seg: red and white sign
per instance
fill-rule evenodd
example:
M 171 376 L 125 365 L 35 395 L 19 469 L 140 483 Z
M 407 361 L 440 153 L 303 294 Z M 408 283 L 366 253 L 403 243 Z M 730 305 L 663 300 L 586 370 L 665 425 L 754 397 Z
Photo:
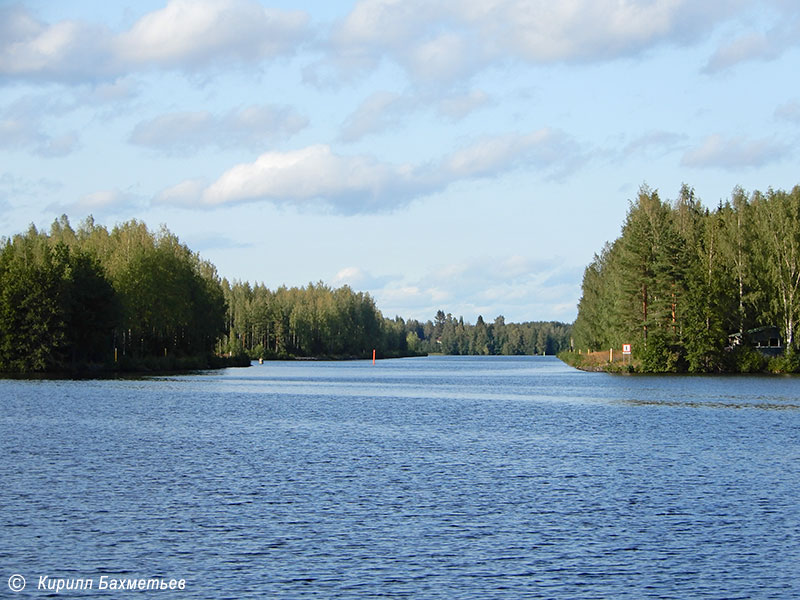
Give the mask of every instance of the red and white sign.
M 623 354 L 631 354 L 631 344 L 623 344 L 622 349 Z

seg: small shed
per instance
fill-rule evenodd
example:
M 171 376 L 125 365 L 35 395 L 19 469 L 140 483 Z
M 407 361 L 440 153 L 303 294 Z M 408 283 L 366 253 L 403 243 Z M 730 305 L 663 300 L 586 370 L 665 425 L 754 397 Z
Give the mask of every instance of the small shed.
M 729 340 L 729 347 L 733 348 L 744 343 L 756 349 L 763 354 L 769 356 L 778 356 L 782 354 L 784 350 L 779 328 L 775 326 L 764 326 L 746 331 L 743 338 L 738 332 L 728 336 Z

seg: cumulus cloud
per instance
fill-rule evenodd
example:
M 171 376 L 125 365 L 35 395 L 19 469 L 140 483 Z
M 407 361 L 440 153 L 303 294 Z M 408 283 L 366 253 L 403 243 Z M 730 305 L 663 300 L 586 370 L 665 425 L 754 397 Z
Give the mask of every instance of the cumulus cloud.
M 163 190 L 156 196 L 155 201 L 158 204 L 162 204 L 189 207 L 195 206 L 209 182 L 199 178 L 184 181 Z
M 562 174 L 577 167 L 581 159 L 577 145 L 561 132 L 545 129 L 526 135 L 514 134 L 483 138 L 446 156 L 436 165 L 397 165 L 381 162 L 370 156 L 346 156 L 335 153 L 329 146 L 321 144 L 286 152 L 269 152 L 261 155 L 254 162 L 239 164 L 227 170 L 213 183 L 206 185 L 200 180 L 187 180 L 163 191 L 156 198 L 157 202 L 184 205 L 215 207 L 243 202 L 268 201 L 275 203 L 301 203 L 320 200 L 336 212 L 344 214 L 387 212 L 402 207 L 416 198 L 440 191 L 455 181 L 494 176 L 523 166 L 533 168 L 549 176 Z
M 720 23 L 729 18 L 741 4 L 738 0 L 725 0 L 711 4 L 684 0 L 633 1 L 603 0 L 566 0 L 559 2 L 544 0 L 497 0 L 489 3 L 477 0 L 449 0 L 433 3 L 420 0 L 361 0 L 333 30 L 330 41 L 333 65 L 346 74 L 376 66 L 382 59 L 389 59 L 403 67 L 419 83 L 447 83 L 467 76 L 486 65 L 510 59 L 538 64 L 560 62 L 593 62 L 638 55 L 659 44 L 684 44 L 701 40 Z
M 255 2 L 247 0 L 171 0 L 165 8 L 145 15 L 130 30 L 119 35 L 115 40 L 115 47 L 121 62 L 132 64 L 151 64 L 161 66 L 198 66 L 222 59 L 231 58 L 247 61 L 275 56 L 291 50 L 301 38 L 309 19 L 308 15 L 300 11 L 289 12 L 266 8 Z
M 0 7 L 0 75 L 8 77 L 38 77 L 51 80 L 67 80 L 77 77 L 105 77 L 112 71 L 113 58 L 111 32 L 104 28 L 74 21 L 65 21 L 51 25 L 38 21 L 22 6 Z
M 215 115 L 207 111 L 189 111 L 165 114 L 139 123 L 134 128 L 128 140 L 134 144 L 169 151 L 191 150 L 210 145 L 222 147 L 242 146 L 249 147 L 258 147 L 275 140 L 287 138 L 308 126 L 308 119 L 304 117 L 289 107 L 262 105 L 254 105 L 230 111 L 222 115 Z
M 772 139 L 749 139 L 742 137 L 724 137 L 720 135 L 710 135 L 700 145 L 686 152 L 683 157 L 681 164 L 685 166 L 703 168 L 711 167 L 731 170 L 750 167 L 758 167 L 784 159 L 788 155 L 789 149 L 787 145 Z
M 391 280 L 391 276 L 383 276 L 377 277 L 358 267 L 350 266 L 339 270 L 332 280 L 333 286 L 338 286 L 347 285 L 355 289 L 365 290 L 370 291 L 381 288 Z
M 381 211 L 394 206 L 387 206 L 387 202 L 396 202 L 400 198 L 407 201 L 410 195 L 420 190 L 422 183 L 409 166 L 398 166 L 381 163 L 370 157 L 336 155 L 327 145 L 315 145 L 300 150 L 287 152 L 269 152 L 261 155 L 255 162 L 237 165 L 224 173 L 202 192 L 201 200 L 207 207 L 232 203 L 265 199 L 277 202 L 325 199 L 344 213 Z
M 53 24 L 43 23 L 21 6 L 0 8 L 0 76 L 59 81 L 93 81 L 113 78 L 133 70 L 149 68 L 175 68 L 192 70 L 222 62 L 236 61 L 249 63 L 293 52 L 308 34 L 308 14 L 298 11 L 284 11 L 266 8 L 253 0 L 171 0 L 164 8 L 144 15 L 129 30 L 117 33 L 108 28 L 77 21 L 64 21 Z
M 169 0 L 164 7 L 145 14 L 123 32 L 79 20 L 46 23 L 22 5 L 0 7 L 0 77 L 72 82 L 105 81 L 142 69 L 180 69 L 195 71 L 214 65 L 248 64 L 293 53 L 303 45 L 312 41 L 326 53 L 320 64 L 307 67 L 308 78 L 319 80 L 327 64 L 339 75 L 356 74 L 388 60 L 401 66 L 418 83 L 437 86 L 467 79 L 479 69 L 511 60 L 538 64 L 560 62 L 595 62 L 639 55 L 660 44 L 686 44 L 706 39 L 722 24 L 762 7 L 751 0 L 721 0 L 712 3 L 689 0 L 492 0 L 440 0 L 361 0 L 320 39 L 305 11 L 272 9 L 255 0 Z M 797 42 L 798 20 L 783 18 L 781 24 L 765 32 L 748 32 L 719 48 L 706 65 L 709 71 L 723 69 L 743 60 L 772 58 Z M 792 12 L 791 2 L 771 2 L 780 18 Z

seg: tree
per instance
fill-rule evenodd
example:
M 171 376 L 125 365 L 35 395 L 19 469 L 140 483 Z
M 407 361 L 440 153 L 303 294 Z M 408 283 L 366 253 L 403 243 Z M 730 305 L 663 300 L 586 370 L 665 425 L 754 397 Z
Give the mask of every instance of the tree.
M 695 372 L 719 371 L 732 366 L 750 371 L 756 363 L 746 353 L 730 352 L 729 335 L 746 343 L 747 330 L 766 325 L 779 325 L 789 354 L 797 351 L 797 331 L 800 320 L 800 186 L 788 192 L 770 190 L 765 194 L 754 192 L 749 200 L 741 188 L 735 188 L 730 201 L 722 203 L 713 213 L 702 207 L 689 186 L 683 185 L 672 207 L 644 185 L 630 208 L 619 238 L 605 248 L 586 268 L 574 331 L 576 345 L 586 348 L 615 347 L 622 337 L 633 343 L 644 370 L 655 371 L 689 370 Z
M 655 330 L 659 332 L 664 344 L 673 346 L 678 335 L 678 305 L 682 288 L 678 270 L 680 242 L 674 226 L 669 205 L 661 201 L 656 191 L 652 191 L 646 186 L 642 186 L 636 201 L 631 204 L 622 232 L 620 243 L 620 282 L 622 317 L 626 335 L 639 342 L 634 345 L 646 353 L 650 334 Z
M 772 290 L 770 306 L 771 315 L 781 326 L 787 349 L 794 351 L 796 347 L 796 334 L 800 305 L 800 186 L 796 186 L 791 193 L 769 190 L 766 196 L 758 195 L 754 202 L 756 219 L 762 257 L 766 279 Z
M 73 250 L 60 239 L 55 241 L 31 227 L 27 233 L 6 242 L 0 255 L 0 370 L 24 372 L 73 369 L 80 363 L 104 361 L 109 355 L 112 330 L 117 317 L 114 291 L 96 260 L 89 254 Z M 65 217 L 61 223 L 68 227 Z

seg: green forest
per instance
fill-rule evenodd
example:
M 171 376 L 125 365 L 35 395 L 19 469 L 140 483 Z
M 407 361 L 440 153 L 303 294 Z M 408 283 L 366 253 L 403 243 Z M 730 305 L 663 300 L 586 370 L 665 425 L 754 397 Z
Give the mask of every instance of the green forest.
M 441 353 L 451 355 L 553 355 L 570 347 L 571 325 L 558 322 L 540 322 L 506 323 L 503 316 L 496 317 L 492 323 L 486 323 L 480 315 L 475 324 L 465 323 L 462 317 L 457 319 L 439 310 L 433 322 L 410 321 L 406 323 L 408 344 L 411 348 L 428 353 Z
M 571 326 L 555 322 L 507 323 L 501 315 L 488 325 L 480 316 L 474 326 L 439 310 L 433 321 L 405 320 L 399 316 L 392 319 L 383 317 L 369 294 L 352 291 L 347 285 L 334 290 L 322 283 L 310 284 L 303 288 L 280 288 L 274 292 L 261 285 L 238 282 L 231 285 L 224 279 L 222 283 L 228 306 L 226 334 L 220 338 L 218 348 L 219 353 L 245 353 L 252 358 L 288 358 L 294 356 L 340 357 L 367 357 L 375 349 L 378 357 L 410 356 L 437 353 L 453 355 L 498 355 L 555 354 L 569 347 Z
M 142 223 L 134 220 L 108 230 L 88 218 L 74 231 L 66 217 L 60 217 L 46 234 L 31 226 L 27 232 L 4 240 L 0 254 L 0 372 L 46 372 L 108 367 L 119 369 L 170 368 L 209 366 L 217 340 L 225 328 L 226 305 L 219 278 L 214 267 L 193 253 L 165 228 L 153 233 Z
M 657 192 L 643 185 L 629 208 L 619 238 L 607 244 L 586 268 L 573 334 L 575 350 L 606 352 L 631 343 L 633 359 L 626 368 L 647 372 L 800 372 L 798 353 L 798 321 L 800 317 L 800 185 L 788 192 L 779 190 L 747 193 L 739 187 L 713 210 L 704 208 L 690 187 L 684 184 L 673 202 L 662 200 Z M 777 332 L 768 343 L 759 338 L 769 329 Z M 573 355 L 564 359 L 574 363 L 581 360 Z
M 570 326 L 559 323 L 505 323 L 502 316 L 487 325 L 480 317 L 474 326 L 441 311 L 427 323 L 383 316 L 368 293 L 356 292 L 346 286 L 334 289 L 320 282 L 301 288 L 281 287 L 273 291 L 262 285 L 228 281 L 218 275 L 216 267 L 193 252 L 165 227 L 153 232 L 143 223 L 132 219 L 109 230 L 89 217 L 75 229 L 64 215 L 45 232 L 34 228 L 0 241 L 0 372 L 11 373 L 190 369 L 249 363 L 251 359 L 324 358 L 369 358 L 374 350 L 382 358 L 438 353 L 455 354 L 554 354 L 568 347 Z

